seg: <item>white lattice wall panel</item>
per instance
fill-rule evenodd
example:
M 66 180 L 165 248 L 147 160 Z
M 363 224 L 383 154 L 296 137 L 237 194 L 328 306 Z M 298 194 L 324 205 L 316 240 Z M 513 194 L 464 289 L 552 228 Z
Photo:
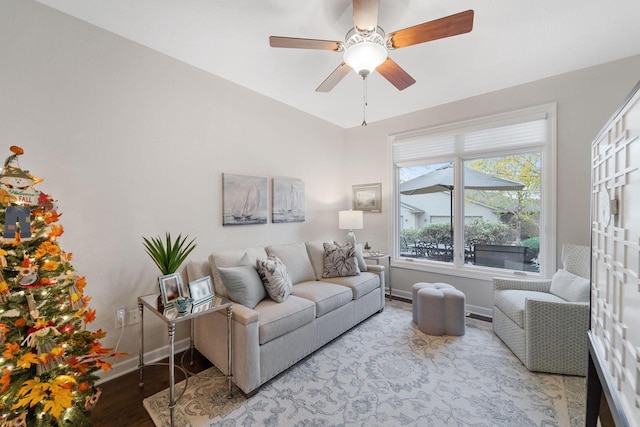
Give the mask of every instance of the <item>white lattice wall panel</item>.
M 640 264 L 640 92 L 638 92 L 609 125 L 592 146 L 592 247 L 592 289 L 591 328 L 597 339 L 597 346 L 604 357 L 609 376 L 618 391 L 627 416 L 632 425 L 640 425 L 640 282 L 639 278 Z

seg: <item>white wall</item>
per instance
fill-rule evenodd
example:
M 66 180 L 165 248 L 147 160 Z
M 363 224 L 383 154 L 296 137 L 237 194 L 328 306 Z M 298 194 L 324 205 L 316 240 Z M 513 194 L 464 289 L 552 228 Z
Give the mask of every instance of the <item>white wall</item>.
M 479 117 L 555 102 L 558 108 L 557 153 L 558 170 L 557 179 L 557 258 L 563 243 L 589 244 L 590 143 L 640 77 L 640 55 L 630 58 L 549 78 L 370 124 L 366 127 L 357 127 L 347 130 L 348 156 L 358 159 L 347 172 L 347 185 L 371 182 L 383 182 L 383 213 L 365 215 L 365 228 L 358 233 L 359 239 L 368 241 L 375 248 L 384 251 L 392 250 L 392 179 L 389 140 L 391 134 Z M 448 281 L 464 290 L 472 309 L 489 315 L 492 302 L 492 285 L 490 281 L 446 276 L 398 268 L 392 270 L 394 293 L 398 290 L 398 295 L 410 296 L 411 285 L 418 281 Z M 411 90 L 422 90 L 419 81 Z
M 106 347 L 115 345 L 119 331 L 114 331 L 115 310 L 120 307 L 136 308 L 136 296 L 155 292 L 158 270 L 144 251 L 141 236 L 185 233 L 197 238 L 198 247 L 192 257 L 205 257 L 213 250 L 302 241 L 321 237 L 336 238 L 342 234 L 337 227 L 337 211 L 349 207 L 349 194 L 344 192 L 342 169 L 335 162 L 344 155 L 345 130 L 34 2 L 3 0 L 0 4 L 0 148 L 0 159 L 10 156 L 9 146 L 15 144 L 26 149 L 19 165 L 46 180 L 36 187 L 57 199 L 65 232 L 59 241 L 62 248 L 74 254 L 73 266 L 88 279 L 87 293 L 92 297 L 91 307 L 97 310 L 97 320 L 90 328 L 107 330 Z M 222 227 L 222 172 L 300 178 L 306 183 L 306 223 Z M 147 350 L 166 344 L 166 331 L 157 321 L 148 325 Z M 127 327 L 120 350 L 137 355 L 138 326 Z

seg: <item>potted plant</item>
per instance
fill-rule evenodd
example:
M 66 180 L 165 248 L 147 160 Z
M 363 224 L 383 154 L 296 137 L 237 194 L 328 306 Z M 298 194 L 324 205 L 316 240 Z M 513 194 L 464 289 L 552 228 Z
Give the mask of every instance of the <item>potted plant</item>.
M 195 238 L 187 243 L 188 236 L 184 237 L 180 234 L 176 240 L 172 241 L 171 235 L 167 232 L 164 240 L 160 236 L 148 239 L 143 237 L 145 249 L 160 270 L 163 276 L 175 273 L 187 257 L 196 247 Z M 162 293 L 161 289 L 158 298 L 158 309 L 162 311 L 164 308 Z
M 186 244 L 188 236 L 182 238 L 181 233 L 173 243 L 170 233 L 166 232 L 166 239 L 163 241 L 159 236 L 151 239 L 143 238 L 146 251 L 158 267 L 163 275 L 175 273 L 186 258 L 196 247 L 195 238 Z

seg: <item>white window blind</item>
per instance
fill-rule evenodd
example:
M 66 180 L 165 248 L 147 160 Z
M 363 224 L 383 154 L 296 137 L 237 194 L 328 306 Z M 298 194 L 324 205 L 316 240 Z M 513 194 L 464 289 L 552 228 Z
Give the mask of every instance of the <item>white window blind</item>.
M 393 142 L 393 159 L 395 164 L 399 166 L 420 160 L 466 155 L 511 149 L 538 147 L 544 147 L 548 140 L 548 135 L 546 115 L 537 114 L 533 116 L 520 117 L 500 120 L 496 123 L 486 123 L 479 125 L 461 123 L 427 131 L 423 134 L 413 133 L 396 137 Z

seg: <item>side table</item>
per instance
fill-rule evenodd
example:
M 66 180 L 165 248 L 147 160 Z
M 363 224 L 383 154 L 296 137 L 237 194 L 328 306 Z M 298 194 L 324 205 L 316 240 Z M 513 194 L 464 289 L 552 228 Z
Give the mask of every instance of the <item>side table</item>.
M 193 365 L 194 336 L 193 318 L 225 309 L 227 313 L 227 332 L 228 374 L 224 376 L 227 380 L 228 392 L 228 397 L 231 397 L 232 357 L 232 330 L 231 326 L 232 318 L 232 301 L 219 297 L 215 297 L 211 300 L 195 305 L 191 305 L 185 313 L 179 313 L 176 308 L 170 307 L 160 311 L 157 306 L 158 294 L 152 294 L 138 297 L 138 304 L 140 319 L 139 358 L 139 372 L 140 378 L 139 385 L 141 389 L 144 385 L 143 375 L 144 371 L 144 311 L 145 307 L 152 313 L 159 317 L 168 326 L 169 348 L 170 352 L 169 359 L 169 397 L 170 425 L 174 427 L 174 410 L 177 402 L 183 395 L 188 384 L 188 373 L 183 367 L 179 367 L 185 374 L 185 387 L 176 399 L 175 394 L 175 334 L 176 324 L 186 321 L 190 321 L 190 344 L 191 360 L 189 364 Z
M 372 260 L 376 262 L 376 265 L 379 265 L 381 260 L 386 259 L 388 260 L 388 266 L 389 266 L 387 275 L 389 284 L 389 299 L 391 299 L 392 293 L 391 269 L 391 254 L 375 253 L 364 253 L 362 257 L 366 260 Z

